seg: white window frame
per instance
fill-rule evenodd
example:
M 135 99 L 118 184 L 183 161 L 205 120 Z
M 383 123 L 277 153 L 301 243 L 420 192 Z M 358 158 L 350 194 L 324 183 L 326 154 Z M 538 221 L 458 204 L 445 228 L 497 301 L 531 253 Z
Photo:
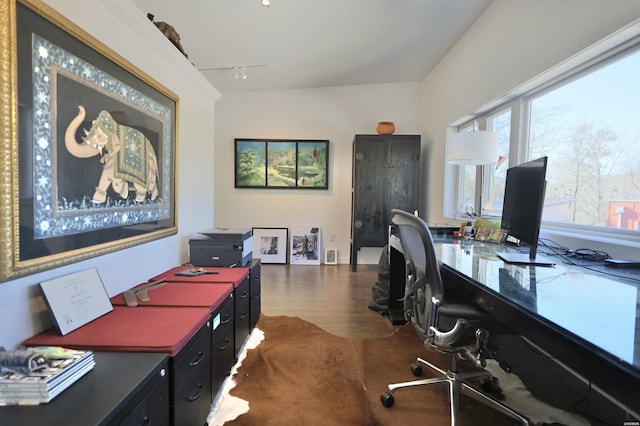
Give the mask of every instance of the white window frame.
M 508 93 L 449 125 L 447 129 L 447 135 L 454 133 L 475 121 L 483 124 L 479 126 L 483 130 L 487 118 L 511 108 L 511 133 L 509 153 L 509 168 L 526 160 L 529 126 L 529 112 L 532 99 L 598 68 L 606 65 L 631 49 L 640 49 L 640 20 L 638 20 L 556 66 Z M 610 228 L 544 221 L 541 230 L 541 238 L 560 239 L 560 243 L 570 246 L 571 242 L 578 244 L 585 242 L 598 249 L 609 250 L 629 248 L 640 248 L 640 232 Z M 446 164 L 445 169 L 445 183 L 444 216 L 457 220 L 468 218 L 465 211 L 458 211 L 459 197 L 462 186 L 462 172 L 458 166 Z M 476 182 L 476 203 L 480 190 L 481 182 Z

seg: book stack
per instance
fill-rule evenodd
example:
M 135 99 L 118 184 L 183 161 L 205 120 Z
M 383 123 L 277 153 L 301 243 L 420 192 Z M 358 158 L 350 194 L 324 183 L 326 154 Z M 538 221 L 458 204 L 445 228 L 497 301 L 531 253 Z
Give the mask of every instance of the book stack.
M 28 366 L 22 369 L 0 365 L 2 373 L 0 377 L 0 405 L 36 405 L 44 403 L 48 403 L 93 368 L 95 363 L 92 351 L 73 350 L 59 347 L 41 347 L 28 350 L 44 356 L 47 362 L 36 367 Z

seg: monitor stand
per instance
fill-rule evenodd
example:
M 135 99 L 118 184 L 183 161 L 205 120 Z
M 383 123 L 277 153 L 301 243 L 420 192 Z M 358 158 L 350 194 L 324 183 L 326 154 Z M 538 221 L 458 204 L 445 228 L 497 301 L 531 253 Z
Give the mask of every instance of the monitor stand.
M 529 265 L 540 266 L 554 266 L 555 262 L 545 258 L 537 256 L 532 259 L 528 253 L 513 253 L 501 252 L 496 255 L 506 263 L 511 264 Z

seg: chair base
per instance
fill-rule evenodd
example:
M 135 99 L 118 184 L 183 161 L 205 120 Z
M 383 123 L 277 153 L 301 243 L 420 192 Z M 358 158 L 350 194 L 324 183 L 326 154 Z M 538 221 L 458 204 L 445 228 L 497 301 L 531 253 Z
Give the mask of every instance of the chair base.
M 451 425 L 456 426 L 458 419 L 458 411 L 460 392 L 481 402 L 510 417 L 519 421 L 524 425 L 529 425 L 530 423 L 528 419 L 505 405 L 496 399 L 471 385 L 470 380 L 474 380 L 491 377 L 491 373 L 487 371 L 483 371 L 472 373 L 458 373 L 454 371 L 455 367 L 455 354 L 452 361 L 452 369 L 446 371 L 427 361 L 417 357 L 418 363 L 427 366 L 440 374 L 440 377 L 418 380 L 388 385 L 388 391 L 381 394 L 381 401 L 385 407 L 391 407 L 394 403 L 393 392 L 399 389 L 408 388 L 417 386 L 428 385 L 436 383 L 448 383 L 450 400 L 450 405 Z

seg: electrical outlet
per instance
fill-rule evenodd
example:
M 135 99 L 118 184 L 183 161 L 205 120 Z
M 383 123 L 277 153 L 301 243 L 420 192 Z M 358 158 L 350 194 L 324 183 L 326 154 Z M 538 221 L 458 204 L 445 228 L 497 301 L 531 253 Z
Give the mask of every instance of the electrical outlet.
M 333 234 L 330 234 L 330 241 L 335 241 L 335 233 L 331 233 Z

